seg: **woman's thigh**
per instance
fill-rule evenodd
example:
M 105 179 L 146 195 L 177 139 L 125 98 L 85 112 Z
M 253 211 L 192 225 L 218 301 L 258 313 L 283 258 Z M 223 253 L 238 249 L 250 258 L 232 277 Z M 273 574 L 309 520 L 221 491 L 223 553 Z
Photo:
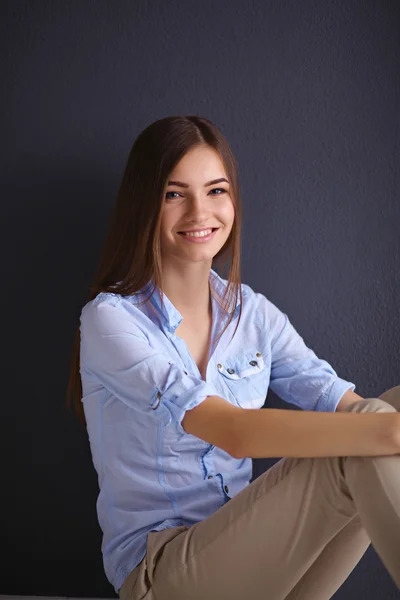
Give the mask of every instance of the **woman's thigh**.
M 258 600 L 265 597 L 284 600 L 331 540 L 357 516 L 357 509 L 347 487 L 343 474 L 343 457 L 322 458 L 282 458 L 208 518 L 190 527 L 183 526 L 158 532 L 149 532 L 146 557 L 128 578 L 121 591 L 121 598 L 155 600 L 195 600 L 229 598 L 233 600 Z M 386 393 L 387 400 L 362 400 L 345 409 L 356 412 L 400 409 L 400 385 L 395 393 Z

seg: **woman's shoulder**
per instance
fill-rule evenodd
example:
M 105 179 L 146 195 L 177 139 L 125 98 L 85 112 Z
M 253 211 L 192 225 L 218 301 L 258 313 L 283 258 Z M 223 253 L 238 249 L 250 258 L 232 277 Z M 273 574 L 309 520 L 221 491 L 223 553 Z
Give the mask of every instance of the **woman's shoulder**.
M 253 287 L 247 284 L 242 283 L 243 297 L 245 301 L 247 309 L 253 314 L 258 316 L 263 324 L 270 323 L 280 319 L 286 316 L 285 311 L 280 308 L 269 296 L 257 290 Z
M 96 310 L 96 308 L 102 305 L 108 305 L 117 306 L 122 303 L 122 295 L 110 292 L 99 292 L 94 298 L 84 304 L 82 308 L 82 314 L 91 311 Z
M 94 298 L 84 304 L 81 310 L 80 318 L 81 322 L 85 320 L 98 323 L 101 321 L 103 323 L 118 320 L 122 318 L 131 317 L 133 312 L 135 312 L 134 302 L 132 302 L 132 296 L 127 296 L 112 292 L 99 292 Z

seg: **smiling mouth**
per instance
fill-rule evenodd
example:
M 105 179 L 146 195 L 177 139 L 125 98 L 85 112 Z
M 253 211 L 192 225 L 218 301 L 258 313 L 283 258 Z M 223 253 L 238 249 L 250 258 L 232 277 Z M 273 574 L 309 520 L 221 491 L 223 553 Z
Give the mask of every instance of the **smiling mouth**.
M 206 230 L 200 230 L 200 232 L 192 231 L 180 231 L 176 233 L 178 233 L 183 235 L 187 233 L 200 233 Z M 216 227 L 214 228 L 208 228 L 211 229 L 211 233 L 212 233 L 218 229 L 220 229 Z

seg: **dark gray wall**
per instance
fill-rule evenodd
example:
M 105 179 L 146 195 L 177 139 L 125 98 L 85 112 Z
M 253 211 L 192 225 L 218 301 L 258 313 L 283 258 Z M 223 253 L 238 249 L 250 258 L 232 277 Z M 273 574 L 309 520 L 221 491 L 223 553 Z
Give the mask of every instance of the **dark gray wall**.
M 0 593 L 65 596 L 115 596 L 103 573 L 100 532 L 95 511 L 98 488 L 85 431 L 63 407 L 72 341 L 130 147 L 137 134 L 152 121 L 168 115 L 197 113 L 213 119 L 229 140 L 239 163 L 244 210 L 243 281 L 266 295 L 291 317 L 293 324 L 319 356 L 329 361 L 342 377 L 355 381 L 359 395 L 371 398 L 399 383 L 399 143 L 400 3 L 387 0 L 209 2 L 21 1 L 1 2 L 1 24 L 3 150 L 1 183 L 3 282 L 3 383 L 0 421 L 3 450 L 1 510 L 2 560 Z M 394 599 L 400 596 L 372 546 L 334 598 Z M 254 478 L 276 461 L 254 460 Z M 269 393 L 269 406 L 290 407 Z

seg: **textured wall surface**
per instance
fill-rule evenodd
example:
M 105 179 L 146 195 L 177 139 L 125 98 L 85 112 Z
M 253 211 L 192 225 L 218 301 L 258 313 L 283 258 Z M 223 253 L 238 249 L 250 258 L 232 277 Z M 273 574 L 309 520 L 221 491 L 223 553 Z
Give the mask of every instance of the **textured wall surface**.
M 137 133 L 156 119 L 175 114 L 199 114 L 212 119 L 227 137 L 238 160 L 244 213 L 242 279 L 285 311 L 308 345 L 343 377 L 355 382 L 360 396 L 373 397 L 399 383 L 399 223 L 400 3 L 386 0 L 213 2 L 77 1 L 16 1 L 1 3 L 2 144 L 1 187 L 3 282 L 3 388 L 0 422 L 4 450 L 1 483 L 2 570 L 0 594 L 112 597 L 115 593 L 104 576 L 101 555 L 101 535 L 95 512 L 98 489 L 85 431 L 65 409 L 65 393 L 73 337 L 129 150 Z M 392 600 L 400 596 L 372 546 L 334 597 Z M 276 460 L 254 460 L 255 477 Z M 289 407 L 271 393 L 266 399 L 270 406 Z

